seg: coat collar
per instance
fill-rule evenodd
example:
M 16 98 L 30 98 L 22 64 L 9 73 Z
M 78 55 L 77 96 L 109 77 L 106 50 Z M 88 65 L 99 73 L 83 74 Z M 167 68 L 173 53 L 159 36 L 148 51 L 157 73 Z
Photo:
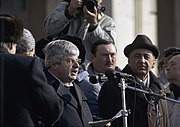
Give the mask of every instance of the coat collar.
M 0 53 L 4 53 L 9 54 L 8 50 L 5 48 L 0 48 Z
M 73 86 L 77 95 L 78 100 L 76 102 L 76 100 L 67 88 L 64 87 L 63 84 L 62 84 L 50 73 L 49 73 L 47 69 L 44 69 L 44 71 L 46 75 L 48 82 L 49 85 L 52 85 L 55 89 L 58 95 L 64 102 L 69 104 L 78 109 L 78 103 L 81 107 L 82 101 L 83 99 L 84 101 L 85 97 L 83 97 L 81 93 L 83 93 L 79 90 L 81 89 L 77 87 L 79 87 L 77 83 L 73 82 Z
M 152 84 L 152 83 L 157 85 L 158 87 L 158 89 L 162 89 L 162 87 L 161 87 L 159 82 L 157 78 L 153 73 L 152 71 L 149 72 L 150 80 L 150 84 Z M 135 77 L 136 77 L 132 70 L 131 69 L 127 64 L 122 71 L 122 72 L 130 74 L 134 76 Z
M 154 93 L 161 95 L 163 93 L 161 92 L 165 92 L 162 90 L 162 87 L 159 82 L 157 78 L 153 73 L 153 72 L 150 71 L 149 73 L 150 79 L 150 83 L 149 87 L 150 89 L 145 88 L 145 90 L 149 90 L 148 91 L 150 90 Z M 126 65 L 122 72 L 130 74 L 134 76 L 136 81 L 138 82 L 136 78 L 136 77 L 131 69 L 128 65 Z M 158 102 L 159 99 L 161 99 L 157 96 L 148 96 L 153 99 L 153 100 Z

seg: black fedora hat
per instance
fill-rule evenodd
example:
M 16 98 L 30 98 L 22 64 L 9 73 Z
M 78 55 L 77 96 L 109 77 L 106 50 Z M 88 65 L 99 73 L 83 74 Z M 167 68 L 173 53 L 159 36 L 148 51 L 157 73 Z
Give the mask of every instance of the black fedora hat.
M 149 49 L 151 52 L 152 50 L 152 52 L 156 59 L 158 58 L 159 54 L 159 50 L 157 46 L 155 45 L 153 45 L 152 41 L 145 35 L 137 35 L 137 36 L 133 42 L 125 47 L 124 49 L 124 53 L 127 58 L 129 57 L 129 55 L 133 50 L 138 49 Z

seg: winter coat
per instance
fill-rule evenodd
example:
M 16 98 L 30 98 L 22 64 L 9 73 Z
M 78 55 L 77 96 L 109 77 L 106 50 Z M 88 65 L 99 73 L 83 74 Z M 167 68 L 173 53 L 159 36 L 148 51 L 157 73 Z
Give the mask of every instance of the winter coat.
M 101 12 L 98 21 L 98 25 L 95 30 L 91 31 L 88 31 L 89 25 L 90 25 L 84 18 L 83 13 L 75 14 L 74 13 L 72 18 L 68 18 L 65 14 L 65 11 L 68 5 L 68 3 L 66 2 L 61 2 L 52 12 L 51 14 L 46 17 L 44 24 L 44 28 L 48 36 L 54 36 L 52 37 L 68 35 L 75 37 L 77 37 L 81 39 L 86 51 L 86 55 L 85 57 L 86 61 L 90 61 L 90 56 L 91 48 L 93 43 L 100 39 L 110 40 L 115 42 L 116 40 L 116 31 L 115 24 L 112 18 L 102 13 Z
M 127 117 L 127 121 L 128 127 L 156 127 L 156 123 L 160 122 L 160 126 L 157 127 L 169 127 L 169 122 L 167 109 L 167 105 L 166 101 L 162 100 L 158 97 L 148 95 L 144 93 L 138 92 L 135 91 L 130 89 L 126 89 L 125 91 L 126 101 L 126 109 L 131 111 L 129 112 L 131 112 Z M 98 102 L 100 111 L 103 118 L 107 119 L 112 117 L 118 112 L 122 109 L 122 100 L 121 89 L 118 84 L 119 84 L 119 79 L 113 79 L 115 80 L 110 80 L 103 85 L 99 94 Z M 152 90 L 154 93 L 161 94 L 162 90 L 162 87 L 160 86 L 156 77 L 151 71 L 150 74 L 150 84 L 149 89 L 146 87 L 139 85 L 137 80 L 135 79 L 136 83 L 127 81 L 126 83 L 130 86 L 135 87 L 135 86 L 140 89 L 148 90 Z M 119 126 L 123 126 L 123 121 L 121 116 L 120 118 L 119 118 L 112 122 L 112 126 L 115 127 Z M 133 73 L 131 69 L 127 66 L 123 69 L 123 72 L 133 75 L 135 77 Z

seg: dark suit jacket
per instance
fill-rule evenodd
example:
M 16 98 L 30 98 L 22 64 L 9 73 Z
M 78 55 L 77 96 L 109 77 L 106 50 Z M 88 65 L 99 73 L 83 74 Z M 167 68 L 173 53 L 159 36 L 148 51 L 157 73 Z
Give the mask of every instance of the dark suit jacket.
M 91 127 L 88 124 L 89 121 L 92 121 L 92 116 L 90 112 L 90 110 L 87 104 L 87 99 L 82 91 L 78 85 L 79 84 L 77 84 L 73 82 L 74 88 L 77 95 L 77 102 L 76 100 L 67 88 L 66 88 L 61 84 L 59 84 L 59 80 L 58 82 L 45 68 L 45 73 L 47 77 L 49 84 L 53 86 L 57 92 L 57 93 L 59 97 L 59 101 L 64 104 L 61 108 L 61 110 L 60 117 L 58 121 L 55 125 L 55 127 Z
M 6 127 L 33 126 L 37 126 L 37 115 L 43 118 L 46 122 L 47 126 L 49 126 L 54 123 L 54 121 L 58 118 L 59 114 L 59 105 L 58 97 L 56 93 L 52 87 L 46 84 L 47 80 L 43 71 L 42 66 L 38 58 L 29 57 L 25 56 L 8 54 L 1 50 L 0 57 L 0 90 L 1 112 L 1 126 Z

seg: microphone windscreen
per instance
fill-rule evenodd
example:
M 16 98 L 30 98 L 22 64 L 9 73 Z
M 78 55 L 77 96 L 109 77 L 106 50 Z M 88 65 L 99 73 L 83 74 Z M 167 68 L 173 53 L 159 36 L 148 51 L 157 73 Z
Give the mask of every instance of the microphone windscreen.
M 98 83 L 98 81 L 97 76 L 93 75 L 95 76 L 90 76 L 89 81 L 94 84 Z
M 115 75 L 115 70 L 111 68 L 109 68 L 105 70 L 105 75 L 108 77 L 114 77 Z

